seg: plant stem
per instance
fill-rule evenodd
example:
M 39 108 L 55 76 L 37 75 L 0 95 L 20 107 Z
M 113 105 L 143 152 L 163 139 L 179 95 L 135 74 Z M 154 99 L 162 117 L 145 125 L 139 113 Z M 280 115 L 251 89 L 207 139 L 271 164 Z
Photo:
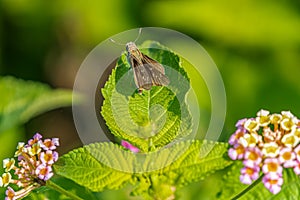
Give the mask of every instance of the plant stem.
M 78 200 L 84 200 L 73 193 L 70 192 L 66 190 L 50 180 L 49 179 L 46 183 L 46 186 L 59 192 L 60 193 L 65 195 L 71 198 L 71 199 Z
M 262 175 L 248 187 L 246 188 L 241 192 L 231 199 L 232 200 L 236 200 L 238 199 L 249 191 L 255 186 L 261 182 L 263 175 Z
M 150 138 L 152 137 L 148 138 L 148 152 L 152 150 L 153 142 L 152 143 L 152 138 Z

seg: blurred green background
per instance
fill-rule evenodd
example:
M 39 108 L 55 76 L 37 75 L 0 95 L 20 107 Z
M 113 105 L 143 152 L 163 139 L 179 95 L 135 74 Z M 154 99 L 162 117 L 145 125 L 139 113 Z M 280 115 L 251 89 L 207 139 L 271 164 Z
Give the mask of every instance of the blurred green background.
M 205 48 L 217 65 L 224 80 L 227 98 L 227 115 L 221 141 L 226 141 L 234 129 L 235 122 L 241 118 L 254 116 L 262 107 L 276 113 L 282 110 L 289 110 L 300 118 L 300 63 L 300 1 L 296 0 L 275 1 L 233 0 L 226 1 L 218 0 L 181 1 L 173 0 L 112 0 L 108 1 L 100 0 L 75 1 L 65 0 L 42 1 L 38 0 L 0 0 L 0 75 L 12 75 L 22 79 L 39 81 L 49 84 L 54 87 L 72 88 L 74 79 L 78 68 L 85 57 L 97 44 L 115 34 L 132 28 L 152 26 L 163 27 L 176 30 L 190 36 L 197 41 Z M 81 145 L 72 120 L 71 108 L 62 108 L 40 115 L 26 124 L 27 138 L 32 136 L 34 132 L 38 131 L 49 137 L 57 134 L 62 135 L 62 141 L 61 154 Z M 210 192 L 214 186 L 214 178 L 202 182 L 196 183 L 181 190 L 180 199 L 212 199 Z M 127 189 L 117 192 L 107 191 L 102 194 L 102 199 L 109 199 L 117 195 L 118 199 L 127 198 L 128 194 Z M 24 136 L 8 141 L 1 135 L 0 146 L 16 146 L 18 140 Z

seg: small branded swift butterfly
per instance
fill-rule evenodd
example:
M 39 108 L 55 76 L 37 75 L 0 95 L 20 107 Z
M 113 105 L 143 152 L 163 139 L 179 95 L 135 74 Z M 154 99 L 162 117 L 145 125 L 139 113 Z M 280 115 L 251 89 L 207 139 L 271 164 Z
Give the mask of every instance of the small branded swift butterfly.
M 142 29 L 141 30 L 140 28 L 138 37 L 136 38 L 134 42 L 129 42 L 126 44 L 127 58 L 128 61 L 130 65 L 133 70 L 134 78 L 135 83 L 139 93 L 141 94 L 143 90 L 150 90 L 152 86 L 165 86 L 169 84 L 170 82 L 168 78 L 165 74 L 165 70 L 162 64 L 161 64 L 155 60 L 144 54 L 139 50 L 135 43 L 139 37 Z M 111 39 L 109 39 L 113 42 L 118 44 L 118 43 Z
M 163 65 L 146 55 L 140 52 L 140 51 L 137 47 L 134 42 L 130 42 L 126 44 L 127 58 L 127 59 L 133 70 L 134 74 L 134 80 L 140 94 L 143 90 L 150 90 L 152 86 L 164 86 L 168 85 L 170 81 L 169 80 L 167 76 L 165 75 L 165 71 Z

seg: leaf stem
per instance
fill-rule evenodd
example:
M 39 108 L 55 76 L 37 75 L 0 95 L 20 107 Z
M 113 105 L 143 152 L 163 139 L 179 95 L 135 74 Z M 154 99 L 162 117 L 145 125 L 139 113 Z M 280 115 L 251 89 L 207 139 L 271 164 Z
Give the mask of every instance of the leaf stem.
M 238 199 L 249 191 L 255 186 L 261 182 L 263 175 L 263 173 L 261 176 L 250 185 L 234 197 L 230 200 L 236 200 Z
M 50 180 L 49 179 L 46 183 L 46 186 L 57 191 L 62 194 L 67 195 L 65 196 L 69 197 L 74 200 L 84 200 L 73 193 L 70 192 L 61 187 L 52 181 Z
M 149 139 L 148 137 L 148 152 L 154 151 L 155 150 L 155 146 L 153 144 L 153 140 L 151 136 Z

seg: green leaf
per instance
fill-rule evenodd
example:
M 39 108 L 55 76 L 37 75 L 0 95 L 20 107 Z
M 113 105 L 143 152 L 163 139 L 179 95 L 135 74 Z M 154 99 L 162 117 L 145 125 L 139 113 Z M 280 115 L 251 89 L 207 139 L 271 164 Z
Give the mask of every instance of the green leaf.
M 220 199 L 231 199 L 242 191 L 246 189 L 250 185 L 246 185 L 241 183 L 239 178 L 240 174 L 240 171 L 243 165 L 242 162 L 238 161 L 237 161 L 233 163 L 228 170 L 227 174 L 223 177 L 223 181 L 221 186 L 221 190 L 218 195 L 220 196 Z
M 0 146 L 0 160 L 2 161 L 3 159 L 11 157 L 11 155 L 15 152 L 17 143 L 20 141 L 25 141 L 24 134 L 25 131 L 23 127 L 13 127 L 4 131 L 0 134 L 0 141 L 4 142 Z M 4 168 L 1 167 L 0 169 L 0 173 L 1 175 L 4 171 Z
M 77 184 L 74 182 L 70 180 L 63 177 L 57 176 L 53 176 L 50 181 L 63 188 L 69 192 L 73 193 L 75 195 L 80 198 L 85 199 L 93 200 L 97 200 L 97 194 L 90 191 L 86 188 Z M 71 198 L 49 187 L 48 186 L 48 181 L 46 185 L 46 186 L 41 187 L 34 190 L 30 193 L 31 194 L 24 199 L 28 199 L 37 200 L 44 199 L 51 199 L 64 200 L 68 200 Z
M 58 161 L 54 166 L 54 168 L 57 174 L 70 179 L 79 184 L 86 187 L 91 190 L 95 192 L 101 191 L 105 189 L 118 189 L 129 181 L 131 180 L 131 174 L 116 170 L 109 167 L 102 163 L 108 162 L 118 166 L 125 166 L 126 168 L 126 163 L 133 159 L 131 152 L 125 152 L 123 155 L 113 154 L 118 151 L 114 149 L 118 149 L 121 150 L 120 147 L 111 143 L 94 143 L 86 146 L 82 148 L 76 149 L 61 157 Z
M 150 196 L 163 197 L 167 197 L 171 196 L 176 188 L 181 187 L 189 183 L 198 181 L 204 178 L 218 170 L 223 169 L 233 163 L 223 155 L 227 153 L 227 144 L 223 143 L 202 141 L 197 140 L 195 141 L 190 141 L 180 142 L 160 151 L 156 157 L 150 154 L 148 155 L 143 164 L 144 170 L 151 169 L 151 166 L 165 166 L 155 171 L 147 172 L 140 174 L 136 174 L 133 176 L 137 177 L 138 184 L 132 194 L 135 195 L 141 195 L 146 198 L 150 193 Z M 164 192 L 161 188 L 165 188 Z
M 175 195 L 174 195 L 176 188 L 174 185 L 169 184 L 168 176 L 167 178 L 166 176 L 159 174 L 148 174 L 148 176 L 138 176 L 138 184 L 134 190 L 132 191 L 131 195 L 136 196 L 142 196 L 144 200 L 161 199 L 163 200 L 168 199 L 174 199 Z
M 144 90 L 142 95 L 138 94 L 135 85 L 133 85 L 133 75 L 124 53 L 120 58 L 116 67 L 112 72 L 102 91 L 105 100 L 104 100 L 101 113 L 113 135 L 128 141 L 136 146 L 144 152 L 164 146 L 173 140 L 178 137 L 182 137 L 190 133 L 192 124 L 191 116 L 185 101 L 185 96 L 189 89 L 189 80 L 186 73 L 181 65 L 180 57 L 156 42 L 145 42 L 141 49 L 147 55 L 156 60 L 165 66 L 165 71 L 170 80 L 168 87 L 155 86 L 149 91 Z
M 204 141 L 194 140 L 196 141 L 190 141 L 182 142 L 178 144 L 172 149 L 172 154 L 176 151 L 179 153 L 185 151 L 179 156 L 177 160 L 164 170 L 165 174 L 167 174 L 174 179 L 177 186 L 182 186 L 188 183 L 194 182 L 203 179 L 207 176 L 213 173 L 217 170 L 223 169 L 232 163 L 223 155 L 227 153 L 227 144 L 225 143 L 214 142 Z
M 231 166 L 230 170 L 224 178 L 223 183 L 223 188 L 219 195 L 219 199 L 238 199 L 245 200 L 252 199 L 254 200 L 259 199 L 263 200 L 288 199 L 298 199 L 300 194 L 298 190 L 300 186 L 300 180 L 298 176 L 293 172 L 293 169 L 284 169 L 283 172 L 284 183 L 283 183 L 281 191 L 277 195 L 272 194 L 269 190 L 265 188 L 262 182 L 261 178 L 257 180 L 250 185 L 242 184 L 239 179 L 240 174 L 240 170 L 243 166 L 241 162 L 235 162 L 235 164 Z
M 97 143 L 88 145 L 70 152 L 61 157 L 54 167 L 57 174 L 72 180 L 80 185 L 84 186 L 93 191 L 98 192 L 107 189 L 118 189 L 128 183 L 137 184 L 135 189 L 131 194 L 136 195 L 168 196 L 172 195 L 172 188 L 179 187 L 191 182 L 197 181 L 204 178 L 217 170 L 223 169 L 232 162 L 223 157 L 227 149 L 227 145 L 223 143 L 219 143 L 194 141 L 186 141 L 171 145 L 163 149 L 145 154 L 134 154 L 130 151 L 126 151 L 121 146 L 111 143 Z M 163 192 L 159 189 L 163 187 L 168 188 Z
M 0 101 L 0 133 L 12 127 L 17 126 L 26 122 L 30 119 L 37 115 L 50 110 L 63 106 L 68 106 L 72 104 L 72 91 L 68 90 L 59 89 L 53 90 L 48 86 L 44 84 L 36 82 L 31 81 L 27 81 L 7 76 L 9 77 L 0 77 L 0 92 L 2 95 Z

